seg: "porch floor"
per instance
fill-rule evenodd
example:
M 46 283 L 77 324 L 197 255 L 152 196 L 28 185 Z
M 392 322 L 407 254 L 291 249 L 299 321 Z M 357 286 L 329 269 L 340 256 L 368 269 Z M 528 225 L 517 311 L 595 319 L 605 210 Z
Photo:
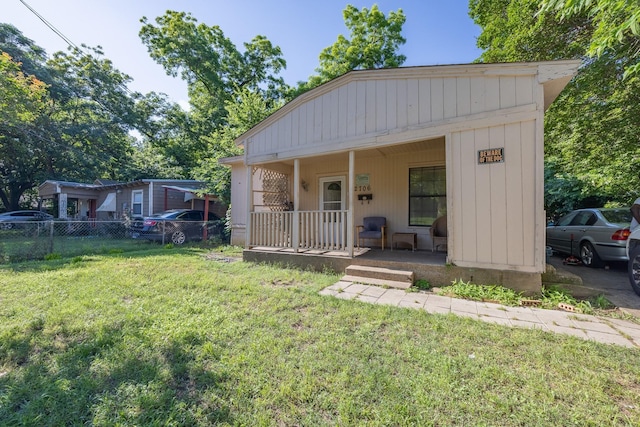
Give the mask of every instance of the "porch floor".
M 371 263 L 379 263 L 379 267 L 385 267 L 385 264 L 406 263 L 412 264 L 435 265 L 442 266 L 446 264 L 446 252 L 433 252 L 430 250 L 419 250 L 413 251 L 409 249 L 396 249 L 392 250 L 388 249 L 383 250 L 374 248 L 354 248 L 354 258 L 349 258 L 348 252 L 344 251 L 318 250 L 319 249 L 307 250 L 301 249 L 297 252 L 290 248 L 277 248 L 256 246 L 249 250 L 260 252 L 286 254 L 296 256 L 312 256 L 333 257 L 347 259 L 351 259 L 351 264 L 360 265 L 371 265 Z

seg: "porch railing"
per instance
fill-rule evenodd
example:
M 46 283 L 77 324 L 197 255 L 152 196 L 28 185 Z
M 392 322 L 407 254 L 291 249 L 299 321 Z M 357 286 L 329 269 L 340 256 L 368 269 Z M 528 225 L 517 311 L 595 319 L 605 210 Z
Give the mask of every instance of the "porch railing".
M 251 246 L 260 246 L 311 250 L 315 249 L 344 251 L 348 248 L 347 235 L 348 226 L 347 219 L 347 211 L 341 211 L 255 212 L 251 213 L 251 223 L 249 240 Z M 298 236 L 298 243 L 296 246 L 294 235 Z M 296 213 L 299 220 L 295 221 Z M 297 226 L 297 230 L 293 229 Z

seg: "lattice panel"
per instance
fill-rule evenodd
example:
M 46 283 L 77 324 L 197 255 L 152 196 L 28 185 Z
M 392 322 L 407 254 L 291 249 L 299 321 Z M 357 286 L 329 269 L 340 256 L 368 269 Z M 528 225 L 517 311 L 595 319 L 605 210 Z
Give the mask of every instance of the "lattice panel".
M 254 168 L 253 173 L 260 172 L 260 179 L 262 186 L 261 190 L 256 190 L 256 192 L 263 193 L 261 197 L 263 206 L 272 211 L 285 211 L 290 209 L 289 198 L 289 180 L 287 175 L 281 172 L 267 169 L 258 168 Z

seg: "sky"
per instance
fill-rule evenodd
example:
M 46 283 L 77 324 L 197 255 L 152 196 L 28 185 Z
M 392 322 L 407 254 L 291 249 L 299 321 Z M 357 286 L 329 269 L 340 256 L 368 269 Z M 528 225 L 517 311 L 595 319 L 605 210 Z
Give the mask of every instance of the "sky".
M 111 60 L 116 68 L 132 77 L 131 90 L 146 93 L 152 91 L 166 93 L 172 101 L 185 105 L 188 98 L 186 84 L 179 78 L 167 76 L 163 68 L 150 58 L 138 35 L 141 26 L 140 19 L 144 16 L 151 22 L 169 10 L 189 12 L 202 24 L 219 26 L 225 35 L 241 50 L 244 42 L 249 42 L 257 35 L 263 35 L 282 50 L 288 68 L 281 74 L 289 85 L 294 85 L 314 74 L 320 52 L 335 42 L 339 34 L 349 37 L 342 13 L 347 4 L 368 9 L 375 3 L 384 14 L 402 9 L 406 17 L 402 33 L 407 41 L 399 50 L 407 57 L 405 66 L 471 63 L 481 55 L 475 43 L 481 29 L 468 17 L 468 0 L 378 0 L 362 1 L 350 0 L 75 0 L 2 0 L 0 22 L 12 24 L 50 54 L 67 48 L 67 44 L 26 7 L 25 2 L 75 45 L 101 46 L 105 57 Z

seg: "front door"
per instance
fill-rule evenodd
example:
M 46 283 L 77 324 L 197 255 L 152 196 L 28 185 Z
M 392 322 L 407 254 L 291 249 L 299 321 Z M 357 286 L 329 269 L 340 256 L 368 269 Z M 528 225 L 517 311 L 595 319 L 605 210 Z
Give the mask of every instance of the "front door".
M 345 190 L 345 177 L 327 177 L 320 179 L 319 210 L 324 211 L 345 210 L 346 193 Z
M 322 246 L 329 249 L 343 249 L 346 242 L 346 217 L 343 211 L 346 209 L 346 194 L 345 177 L 337 177 L 331 177 L 321 178 L 319 182 L 319 187 L 320 191 L 319 198 L 319 208 L 322 212 L 322 224 L 323 229 L 322 238 L 323 239 Z

